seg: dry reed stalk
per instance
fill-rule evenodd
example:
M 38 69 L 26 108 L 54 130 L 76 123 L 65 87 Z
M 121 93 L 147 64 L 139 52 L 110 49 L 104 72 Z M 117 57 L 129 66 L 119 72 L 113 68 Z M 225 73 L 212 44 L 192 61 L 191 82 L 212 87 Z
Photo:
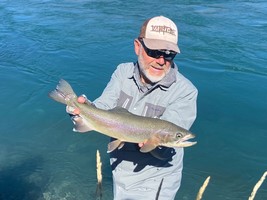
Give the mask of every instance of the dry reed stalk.
M 159 198 L 159 196 L 163 182 L 164 178 L 162 178 L 162 179 L 158 188 L 158 189 L 155 200 L 158 200 Z
M 253 200 L 257 192 L 257 191 L 261 185 L 264 181 L 266 176 L 267 176 L 267 170 L 262 176 L 259 181 L 258 181 L 254 187 L 252 192 L 248 200 Z
M 97 199 L 101 199 L 100 200 L 102 199 L 102 164 L 100 156 L 99 150 L 97 150 L 96 155 L 96 164 L 97 178 L 97 182 L 96 195 Z
M 202 198 L 202 196 L 209 182 L 210 178 L 210 177 L 211 176 L 207 177 L 203 184 L 199 190 L 199 191 L 197 195 L 196 200 L 201 200 Z

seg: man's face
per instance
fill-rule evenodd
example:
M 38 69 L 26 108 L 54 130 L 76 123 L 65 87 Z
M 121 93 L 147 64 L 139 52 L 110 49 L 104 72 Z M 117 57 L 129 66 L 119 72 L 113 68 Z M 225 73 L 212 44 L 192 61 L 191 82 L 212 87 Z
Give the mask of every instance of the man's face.
M 135 50 L 136 54 L 138 57 L 138 61 L 141 72 L 141 81 L 144 83 L 154 83 L 158 82 L 163 79 L 170 70 L 172 62 L 171 60 L 167 60 L 162 56 L 161 56 L 157 58 L 150 57 L 146 52 L 143 46 L 139 40 L 135 40 Z

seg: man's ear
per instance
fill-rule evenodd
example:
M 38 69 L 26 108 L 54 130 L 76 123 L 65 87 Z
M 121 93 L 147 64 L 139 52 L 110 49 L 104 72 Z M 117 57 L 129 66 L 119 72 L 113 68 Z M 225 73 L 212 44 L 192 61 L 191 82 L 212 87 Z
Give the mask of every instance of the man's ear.
M 140 52 L 141 44 L 138 40 L 139 39 L 135 39 L 134 42 L 134 49 L 137 56 L 139 56 Z

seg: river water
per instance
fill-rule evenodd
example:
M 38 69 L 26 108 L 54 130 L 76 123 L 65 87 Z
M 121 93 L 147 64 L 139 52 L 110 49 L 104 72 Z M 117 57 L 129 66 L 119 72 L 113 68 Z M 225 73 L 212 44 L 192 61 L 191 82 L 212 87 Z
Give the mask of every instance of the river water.
M 255 184 L 267 169 L 267 14 L 267 2 L 262 0 L 248 1 L 243 0 L 213 1 L 163 1 L 156 0 L 149 4 L 139 0 L 120 1 L 116 0 L 55 0 L 0 0 L 0 108 L 2 112 L 0 131 L 0 200 L 56 200 L 61 199 L 74 200 L 95 199 L 96 181 L 95 157 L 96 149 L 100 151 L 103 166 L 103 199 L 112 199 L 112 180 L 108 157 L 106 152 L 108 137 L 95 132 L 80 134 L 72 132 L 72 124 L 63 107 L 48 98 L 47 93 L 53 89 L 60 78 L 68 80 L 78 94 L 84 93 L 92 100 L 100 95 L 116 66 L 122 62 L 136 61 L 133 49 L 133 39 L 138 36 L 140 26 L 145 19 L 157 15 L 164 15 L 174 20 L 179 28 L 179 46 L 182 52 L 175 59 L 180 71 L 194 83 L 199 90 L 198 107 L 198 117 L 191 129 L 197 136 L 198 145 L 185 149 L 184 170 L 182 184 L 175 200 L 194 200 L 201 185 L 208 176 L 212 177 L 202 199 L 209 200 L 243 200 L 248 198 Z M 267 200 L 267 183 L 263 182 L 254 200 Z

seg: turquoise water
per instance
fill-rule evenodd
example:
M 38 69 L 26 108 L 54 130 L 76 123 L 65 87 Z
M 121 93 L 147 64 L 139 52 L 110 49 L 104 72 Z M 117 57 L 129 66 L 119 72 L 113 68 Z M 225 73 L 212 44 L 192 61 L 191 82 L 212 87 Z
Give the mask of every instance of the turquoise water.
M 122 62 L 135 61 L 136 57 L 133 50 L 133 40 L 138 34 L 140 26 L 145 19 L 157 15 L 164 15 L 173 19 L 180 29 L 179 44 L 182 53 L 175 58 L 181 72 L 191 80 L 199 88 L 198 117 L 191 130 L 196 133 L 198 144 L 185 150 L 184 171 L 182 184 L 176 198 L 180 200 L 193 200 L 206 177 L 212 177 L 202 199 L 211 200 L 239 200 L 248 199 L 253 187 L 267 168 L 267 10 L 267 1 L 208 1 L 163 1 L 155 0 L 151 5 L 140 1 L 119 1 L 61 0 L 57 1 L 45 0 L 0 0 L 0 108 L 2 112 L 0 135 L 0 200 L 56 200 L 61 199 L 74 200 L 94 199 L 96 184 L 95 153 L 99 149 L 103 164 L 103 199 L 111 200 L 112 190 L 111 173 L 106 149 L 108 138 L 98 133 L 79 134 L 72 132 L 72 124 L 64 110 L 64 106 L 54 102 L 47 97 L 47 93 L 54 88 L 60 77 L 68 80 L 79 94 L 84 93 L 92 100 L 100 95 L 116 66 Z M 258 191 L 255 200 L 267 200 L 267 184 L 266 180 Z

